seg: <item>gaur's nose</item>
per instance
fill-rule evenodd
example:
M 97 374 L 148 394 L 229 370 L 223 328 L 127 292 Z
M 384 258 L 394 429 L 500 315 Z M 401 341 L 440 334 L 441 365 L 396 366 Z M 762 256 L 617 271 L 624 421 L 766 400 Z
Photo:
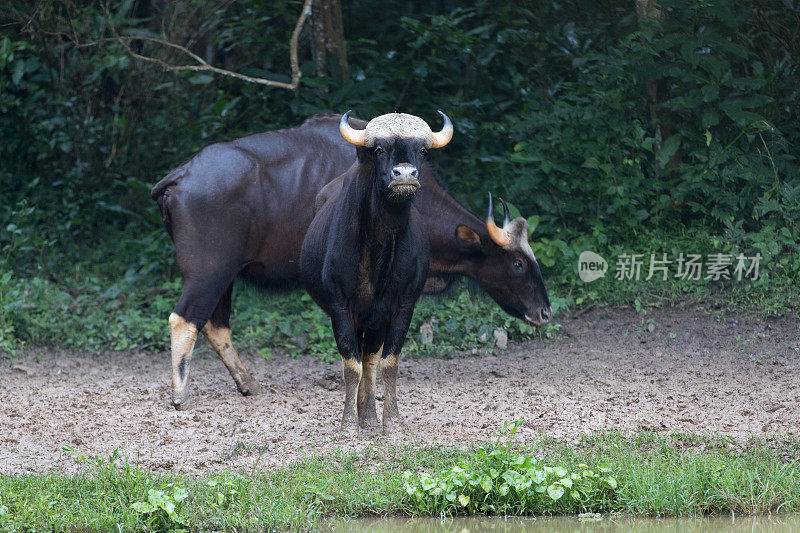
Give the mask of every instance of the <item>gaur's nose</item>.
M 548 323 L 551 315 L 552 311 L 550 307 L 546 307 L 548 308 L 544 308 L 540 309 L 540 317 L 543 323 Z
M 391 172 L 392 178 L 395 179 L 405 178 L 406 179 L 414 178 L 414 179 L 418 178 L 419 173 L 416 167 L 408 163 L 400 163 L 393 168 Z

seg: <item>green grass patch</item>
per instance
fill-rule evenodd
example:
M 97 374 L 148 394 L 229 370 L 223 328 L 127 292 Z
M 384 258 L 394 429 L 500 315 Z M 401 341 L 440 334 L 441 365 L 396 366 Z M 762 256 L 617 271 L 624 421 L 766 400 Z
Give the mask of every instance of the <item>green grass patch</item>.
M 340 450 L 316 454 L 266 473 L 249 469 L 185 476 L 143 471 L 115 454 L 107 458 L 83 459 L 78 472 L 71 475 L 50 473 L 0 476 L 0 527 L 5 531 L 54 530 L 134 530 L 197 529 L 266 531 L 313 529 L 335 519 L 397 514 L 427 516 L 458 514 L 569 514 L 595 512 L 630 513 L 641 516 L 755 515 L 800 511 L 800 442 L 793 440 L 757 440 L 741 445 L 723 437 L 643 433 L 627 436 L 611 433 L 585 436 L 575 445 L 547 437 L 523 445 L 512 439 L 519 422 L 508 424 L 492 443 L 465 450 L 435 446 L 374 444 L 359 452 Z

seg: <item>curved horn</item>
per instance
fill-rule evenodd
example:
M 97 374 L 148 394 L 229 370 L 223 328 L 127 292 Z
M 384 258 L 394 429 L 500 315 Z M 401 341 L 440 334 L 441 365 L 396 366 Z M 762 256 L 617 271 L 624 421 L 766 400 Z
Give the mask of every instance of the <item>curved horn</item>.
M 441 131 L 432 133 L 432 141 L 431 148 L 441 148 L 448 144 L 452 140 L 454 129 L 452 123 L 448 117 L 443 112 L 439 111 L 438 112 L 445 122 Z
M 489 193 L 489 205 L 486 220 L 486 225 L 490 238 L 499 246 L 504 247 L 510 244 L 512 240 L 509 234 L 506 230 L 497 227 L 494 221 L 493 212 L 493 206 L 491 193 Z
M 507 227 L 510 221 L 510 216 L 508 207 L 505 201 L 501 198 L 499 198 L 503 206 L 504 210 L 504 217 L 503 228 Z
M 348 121 L 351 110 L 348 110 L 342 117 L 340 121 L 339 128 L 342 137 L 348 142 L 357 146 L 365 146 L 366 140 L 366 130 L 357 130 L 351 127 Z

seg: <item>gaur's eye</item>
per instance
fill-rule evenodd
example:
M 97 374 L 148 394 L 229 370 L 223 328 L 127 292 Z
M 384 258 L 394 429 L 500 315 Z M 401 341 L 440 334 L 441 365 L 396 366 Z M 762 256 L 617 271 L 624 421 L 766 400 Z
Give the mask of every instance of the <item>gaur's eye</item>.
M 428 152 L 426 148 L 422 147 L 419 152 L 421 156 L 426 156 Z
M 374 150 L 374 152 L 376 155 L 380 155 L 384 153 L 385 152 L 382 147 L 378 146 L 376 146 Z
M 523 268 L 523 263 L 518 258 L 514 263 L 514 267 L 518 272 L 522 272 Z

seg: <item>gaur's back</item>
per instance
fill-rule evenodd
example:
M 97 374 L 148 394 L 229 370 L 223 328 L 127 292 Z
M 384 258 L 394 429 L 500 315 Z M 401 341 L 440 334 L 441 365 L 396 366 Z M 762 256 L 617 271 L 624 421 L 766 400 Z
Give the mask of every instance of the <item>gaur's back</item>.
M 345 142 L 331 126 L 331 117 L 312 117 L 301 126 L 251 135 L 231 142 L 211 144 L 174 170 L 153 188 L 152 196 L 158 201 L 167 229 L 185 256 L 213 247 L 220 239 L 235 240 L 231 244 L 239 248 L 244 277 L 260 284 L 271 286 L 293 285 L 298 282 L 297 263 L 303 236 L 313 217 L 315 196 L 325 184 L 350 166 L 355 159 L 355 148 Z M 180 228 L 178 237 L 174 233 L 173 228 Z

